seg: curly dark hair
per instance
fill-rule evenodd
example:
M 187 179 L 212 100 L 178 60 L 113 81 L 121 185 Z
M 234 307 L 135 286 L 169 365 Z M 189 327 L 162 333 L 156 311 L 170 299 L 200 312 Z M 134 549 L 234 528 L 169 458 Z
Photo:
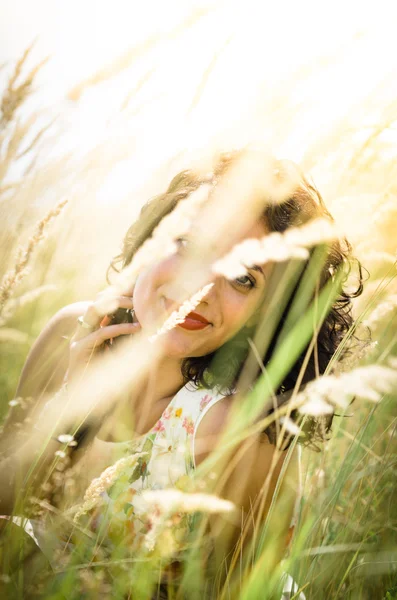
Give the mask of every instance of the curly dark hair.
M 307 360 L 307 346 L 275 392 L 279 406 L 288 400 L 298 380 L 304 385 L 325 372 L 335 352 L 353 325 L 352 308 L 352 299 L 360 295 L 363 289 L 362 266 L 352 255 L 352 247 L 345 238 L 326 246 L 322 255 L 322 267 L 316 284 L 319 291 L 338 272 L 343 269 L 342 286 L 340 292 L 317 332 L 315 348 Z M 121 253 L 114 258 L 108 270 L 108 281 L 112 271 L 119 272 L 130 263 L 135 253 L 145 240 L 150 237 L 160 221 L 176 207 L 179 201 L 185 199 L 202 185 L 218 183 L 241 156 L 241 150 L 218 154 L 211 171 L 204 174 L 190 169 L 181 172 L 173 178 L 166 192 L 153 198 L 143 207 L 139 218 L 127 231 Z M 281 183 L 290 176 L 291 168 L 300 175 L 291 193 L 281 202 L 269 202 L 270 197 L 263 198 L 264 209 L 260 217 L 270 231 L 282 233 L 292 226 L 300 226 L 317 217 L 332 219 L 319 192 L 313 184 L 309 182 L 292 162 L 271 159 L 273 171 Z M 255 328 L 245 327 L 218 350 L 202 357 L 186 358 L 181 366 L 185 382 L 191 381 L 198 386 L 207 387 L 219 386 L 230 391 L 235 389 L 250 352 L 250 340 L 254 338 Z M 297 290 L 310 263 L 310 259 L 304 263 L 270 341 L 261 356 L 263 365 L 268 365 L 285 324 Z M 320 418 L 308 418 L 305 423 L 303 440 L 315 445 L 315 440 L 322 439 L 329 433 L 333 415 Z M 353 267 L 357 269 L 357 285 L 355 289 L 345 289 L 348 277 Z M 271 425 L 266 431 L 271 442 L 275 443 L 276 427 Z M 260 365 L 257 365 L 253 380 L 260 374 Z M 349 351 L 346 345 L 340 355 L 340 359 Z M 310 254 L 312 258 L 316 251 L 315 247 Z M 274 407 L 267 412 L 273 412 Z

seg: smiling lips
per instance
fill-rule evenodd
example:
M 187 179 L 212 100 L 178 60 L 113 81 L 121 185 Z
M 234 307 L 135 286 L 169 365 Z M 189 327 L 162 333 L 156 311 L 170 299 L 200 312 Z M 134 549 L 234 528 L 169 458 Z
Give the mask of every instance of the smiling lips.
M 185 319 L 182 323 L 178 324 L 178 326 L 188 330 L 198 330 L 203 329 L 210 324 L 203 316 L 199 314 L 194 312 L 190 312 L 185 318 Z

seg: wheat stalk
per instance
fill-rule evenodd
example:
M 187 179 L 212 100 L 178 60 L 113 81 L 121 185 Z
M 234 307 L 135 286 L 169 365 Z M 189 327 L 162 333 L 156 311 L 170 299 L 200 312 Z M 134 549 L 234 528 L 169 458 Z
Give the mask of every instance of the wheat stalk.
M 374 402 L 379 402 L 384 394 L 394 392 L 397 386 L 396 360 L 389 359 L 389 366 L 375 364 L 358 367 L 349 372 L 338 375 L 323 376 L 307 384 L 304 390 L 297 395 L 294 403 L 302 414 L 317 415 L 333 413 L 335 406 L 346 409 L 353 398 L 358 397 Z
M 33 302 L 42 295 L 49 292 L 54 291 L 58 288 L 52 284 L 47 284 L 37 287 L 36 289 L 30 290 L 21 296 L 10 300 L 5 305 L 3 314 L 0 318 L 0 328 L 14 315 L 15 311 L 24 306 L 28 304 Z
M 112 465 L 107 468 L 96 478 L 92 480 L 84 495 L 83 503 L 74 516 L 74 522 L 77 522 L 80 517 L 89 511 L 100 503 L 104 494 L 111 486 L 124 470 L 133 466 L 137 463 L 139 458 L 146 456 L 147 452 L 140 452 L 120 459 Z
M 168 319 L 164 323 L 162 327 L 158 330 L 156 334 L 150 337 L 149 340 L 153 342 L 158 336 L 163 334 L 177 326 L 178 324 L 183 323 L 188 314 L 193 311 L 196 307 L 208 293 L 213 286 L 213 282 L 206 285 L 189 299 L 182 303 L 182 304 L 177 310 L 173 311 Z
M 7 302 L 8 302 L 16 287 L 27 273 L 27 266 L 32 256 L 35 249 L 42 240 L 45 239 L 45 230 L 49 223 L 60 214 L 68 202 L 68 200 L 62 200 L 55 208 L 50 210 L 44 218 L 40 220 L 36 227 L 33 235 L 29 240 L 26 246 L 19 249 L 17 253 L 16 265 L 6 273 L 3 277 L 0 284 L 0 316 Z
M 379 328 L 382 324 L 386 324 L 386 319 L 392 315 L 397 309 L 397 294 L 392 294 L 386 298 L 386 300 L 378 304 L 369 316 L 368 318 L 363 321 L 363 325 L 370 328 L 369 329 L 373 332 Z
M 34 44 L 31 44 L 25 51 L 22 56 L 16 64 L 13 74 L 9 80 L 8 85 L 3 95 L 0 106 L 1 113 L 0 124 L 0 129 L 8 123 L 12 121 L 17 110 L 25 100 L 30 93 L 32 89 L 33 82 L 38 72 L 47 61 L 47 58 L 42 61 L 31 70 L 22 82 L 18 84 L 18 80 L 21 76 L 22 70 L 31 51 Z
M 249 239 L 239 244 L 235 245 L 229 253 L 214 263 L 212 272 L 232 278 L 246 274 L 246 266 L 251 266 L 255 264 L 265 264 L 269 262 L 283 262 L 290 259 L 309 259 L 308 249 L 320 243 L 328 243 L 336 239 L 338 235 L 334 224 L 326 219 L 320 218 L 300 227 L 290 228 L 283 233 L 274 232 L 259 239 Z

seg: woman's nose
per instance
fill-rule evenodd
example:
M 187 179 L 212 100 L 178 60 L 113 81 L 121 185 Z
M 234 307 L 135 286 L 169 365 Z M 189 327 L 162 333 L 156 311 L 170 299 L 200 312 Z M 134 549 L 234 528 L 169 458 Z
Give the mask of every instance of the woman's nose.
M 212 303 L 215 301 L 219 301 L 220 296 L 224 283 L 224 278 L 220 276 L 213 275 L 209 283 L 208 290 L 204 297 L 202 298 L 202 302 L 206 302 L 208 304 Z

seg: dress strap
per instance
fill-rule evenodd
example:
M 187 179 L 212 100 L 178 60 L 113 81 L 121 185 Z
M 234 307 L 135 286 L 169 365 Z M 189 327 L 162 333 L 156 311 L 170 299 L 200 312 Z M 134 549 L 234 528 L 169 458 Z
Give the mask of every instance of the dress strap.
M 196 468 L 194 457 L 194 448 L 196 432 L 201 420 L 216 403 L 226 397 L 227 394 L 219 392 L 213 389 L 203 388 L 198 388 L 191 381 L 181 388 L 177 393 L 163 412 L 159 420 L 148 434 L 153 436 L 153 444 L 156 446 L 160 445 L 164 446 L 172 453 L 177 453 L 181 443 L 186 445 L 187 456 L 190 457 L 188 461 L 192 469 Z
M 226 396 L 226 394 L 222 394 L 212 389 L 203 388 L 199 388 L 190 382 L 188 382 L 184 387 L 179 390 L 168 405 L 163 413 L 162 417 L 172 409 L 181 410 L 182 408 L 184 416 L 189 416 L 196 428 L 198 422 L 211 407 L 215 403 Z
M 199 407 L 199 412 L 195 421 L 194 430 L 192 438 L 191 447 L 192 457 L 194 468 L 196 468 L 195 457 L 195 440 L 197 431 L 200 424 L 203 418 L 214 405 L 225 398 L 228 394 L 223 394 L 219 392 L 215 392 L 214 390 L 200 390 L 202 396 L 198 405 Z

